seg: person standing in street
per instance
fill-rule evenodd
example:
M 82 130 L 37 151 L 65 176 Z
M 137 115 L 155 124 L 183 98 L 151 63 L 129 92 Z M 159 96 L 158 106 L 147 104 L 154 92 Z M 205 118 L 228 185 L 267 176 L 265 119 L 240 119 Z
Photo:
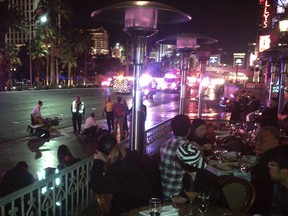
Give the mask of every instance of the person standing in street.
M 83 115 L 85 114 L 85 108 L 83 100 L 82 102 L 80 96 L 76 96 L 76 100 L 72 102 L 71 107 L 72 118 L 74 133 L 81 133 L 81 127 Z
M 117 102 L 113 105 L 114 117 L 114 134 L 116 138 L 117 136 L 117 128 L 119 124 L 120 134 L 120 140 L 124 140 L 125 138 L 124 130 L 123 127 L 123 123 L 125 114 L 124 105 L 120 102 L 122 102 L 122 98 L 121 97 L 117 97 Z
M 105 113 L 106 113 L 106 117 L 108 128 L 109 133 L 111 133 L 111 127 L 114 132 L 114 116 L 113 107 L 114 103 L 111 101 L 111 97 L 109 95 L 106 102 L 105 103 L 105 104 L 102 116 L 103 118 Z

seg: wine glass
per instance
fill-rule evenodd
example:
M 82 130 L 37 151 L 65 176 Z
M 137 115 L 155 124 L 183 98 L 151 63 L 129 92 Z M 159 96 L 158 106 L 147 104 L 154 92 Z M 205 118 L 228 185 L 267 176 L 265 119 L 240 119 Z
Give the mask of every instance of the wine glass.
M 209 203 L 210 203 L 209 199 L 210 199 L 209 195 L 201 192 L 198 195 L 197 199 L 198 209 L 198 210 L 201 214 L 206 212 L 208 209 Z
M 160 216 L 162 208 L 161 207 L 161 200 L 158 198 L 151 198 L 149 201 L 149 212 L 151 216 Z

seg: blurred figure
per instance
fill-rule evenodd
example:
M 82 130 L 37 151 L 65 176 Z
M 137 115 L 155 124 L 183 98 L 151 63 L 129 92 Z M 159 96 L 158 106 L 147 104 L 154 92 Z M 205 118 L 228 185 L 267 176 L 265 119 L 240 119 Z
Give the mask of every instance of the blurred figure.
M 40 100 L 38 100 L 38 102 L 36 106 L 32 109 L 31 116 L 31 124 L 33 125 L 40 124 L 44 124 L 44 120 L 41 113 L 41 108 L 43 104 L 44 103 Z
M 176 161 L 176 152 L 179 147 L 183 145 L 187 145 L 191 142 L 187 138 L 189 131 L 190 121 L 188 116 L 181 114 L 174 116 L 171 122 L 171 128 L 173 133 L 173 137 L 164 144 L 160 149 L 160 169 L 162 182 L 163 192 L 163 199 L 168 201 L 170 201 L 171 196 L 178 195 L 181 193 L 183 184 L 182 181 L 185 172 Z M 189 150 L 193 158 L 194 157 L 201 158 L 202 156 L 201 152 L 192 142 Z
M 200 147 L 203 152 L 207 155 L 211 154 L 211 151 L 213 147 L 212 144 L 211 140 L 207 135 L 207 126 L 205 121 L 201 119 L 194 119 L 191 124 L 190 127 L 190 132 L 187 138 L 188 140 L 192 142 L 196 142 Z
M 272 180 L 275 181 L 273 189 L 273 193 L 271 210 L 270 215 L 280 215 L 285 216 L 283 215 L 288 215 L 288 147 L 287 145 L 283 145 L 275 148 L 272 150 L 269 159 L 268 167 L 269 169 L 269 173 Z
M 278 127 L 282 129 L 284 134 L 287 135 L 288 135 L 288 120 L 287 122 L 288 118 L 288 87 L 286 87 L 285 91 L 284 96 L 286 103 L 279 114 L 277 115 L 279 120 L 278 125 L 279 123 Z
M 117 136 L 117 129 L 119 125 L 120 135 L 120 140 L 124 140 L 125 138 L 125 136 L 123 127 L 124 115 L 125 117 L 124 105 L 120 102 L 122 102 L 122 98 L 121 97 L 117 97 L 117 102 L 113 105 L 114 117 L 114 134 L 116 138 Z
M 122 213 L 138 207 L 148 205 L 150 199 L 153 195 L 152 189 L 147 179 L 145 178 L 143 173 L 131 158 L 127 156 L 127 152 L 122 145 L 118 144 L 116 138 L 110 134 L 103 134 L 98 141 L 94 155 L 95 160 L 93 161 L 93 165 L 90 172 L 90 183 L 92 190 L 96 193 L 104 194 L 108 193 L 113 195 L 112 204 L 112 215 L 119 215 Z
M 278 126 L 278 119 L 277 115 L 278 111 L 278 99 L 276 98 L 272 98 L 268 107 L 263 111 L 261 116 L 260 119 L 260 127 L 269 126 L 277 128 Z
M 59 164 L 57 168 L 60 170 L 65 168 L 66 167 L 70 166 L 80 161 L 82 159 L 76 158 L 75 158 L 70 150 L 67 145 L 62 145 L 58 147 L 57 156 Z
M 109 96 L 107 96 L 107 100 L 106 100 L 102 116 L 103 118 L 105 113 L 106 115 L 106 117 L 108 128 L 109 133 L 111 133 L 111 128 L 114 132 L 114 116 L 113 107 L 114 103 L 111 101 L 111 97 Z
M 274 181 L 271 180 L 269 174 L 268 165 L 269 159 L 269 155 L 273 148 L 279 146 L 279 142 L 280 134 L 278 129 L 271 127 L 268 126 L 261 128 L 256 137 L 256 149 L 258 157 L 258 161 L 256 165 L 252 167 L 251 172 L 251 182 L 254 186 L 256 190 L 256 198 L 250 213 L 259 214 L 263 216 L 270 215 L 271 201 L 273 191 L 273 187 Z
M 32 174 L 28 171 L 28 164 L 24 161 L 19 161 L 15 167 L 9 170 L 5 173 L 1 182 L 0 189 L 0 197 L 7 195 L 27 186 L 34 183 L 35 179 Z
M 83 115 L 85 114 L 85 108 L 83 100 L 82 102 L 80 96 L 76 96 L 76 100 L 72 102 L 71 107 L 72 118 L 74 133 L 79 132 L 77 133 L 81 133 L 81 127 Z
M 229 106 L 230 110 L 231 110 L 231 114 L 230 121 L 240 121 L 241 119 L 241 115 L 243 111 L 242 98 L 242 96 L 240 95 L 238 95 L 235 102 L 234 100 Z
M 129 110 L 126 100 L 122 100 L 122 101 L 124 108 L 125 115 L 124 116 L 123 123 L 123 127 L 124 131 L 126 134 L 127 136 L 128 134 L 128 129 L 129 131 L 128 126 L 128 124 L 127 117 L 129 113 Z
M 85 135 L 95 137 L 96 132 L 98 128 L 98 126 L 95 120 L 95 114 L 93 113 L 91 113 L 89 118 L 86 119 L 84 127 L 84 131 L 82 135 L 84 136 Z

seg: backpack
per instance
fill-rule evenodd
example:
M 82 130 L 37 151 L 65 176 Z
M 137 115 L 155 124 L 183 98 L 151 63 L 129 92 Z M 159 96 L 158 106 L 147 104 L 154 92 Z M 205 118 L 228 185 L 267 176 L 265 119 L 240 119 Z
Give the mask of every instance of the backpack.
M 116 109 L 114 111 L 115 117 L 120 118 L 120 117 L 124 117 L 124 112 L 125 114 L 124 109 L 124 108 L 122 104 L 116 104 L 114 108 Z

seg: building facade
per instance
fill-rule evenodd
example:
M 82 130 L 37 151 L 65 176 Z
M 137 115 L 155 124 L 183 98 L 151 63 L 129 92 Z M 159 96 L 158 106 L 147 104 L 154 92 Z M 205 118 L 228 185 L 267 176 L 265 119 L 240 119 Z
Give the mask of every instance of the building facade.
M 93 46 L 92 48 L 93 52 L 92 55 L 101 54 L 108 55 L 109 53 L 108 45 L 109 43 L 109 36 L 107 32 L 103 27 L 100 27 L 96 29 L 90 29 L 88 30 L 90 33 L 92 37 L 91 38 L 93 42 Z

